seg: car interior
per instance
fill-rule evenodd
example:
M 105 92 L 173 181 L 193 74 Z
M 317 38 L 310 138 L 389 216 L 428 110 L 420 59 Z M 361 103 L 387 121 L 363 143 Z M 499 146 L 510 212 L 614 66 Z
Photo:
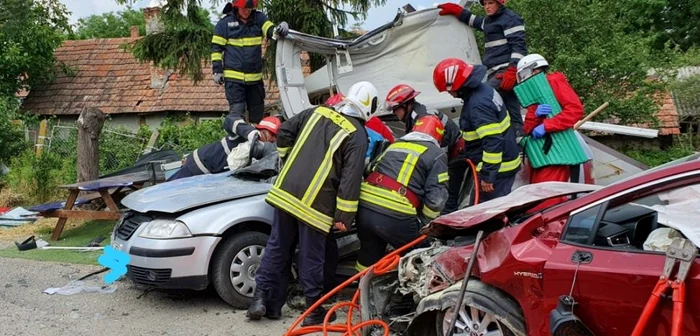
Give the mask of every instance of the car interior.
M 570 217 L 564 238 L 564 240 L 580 244 L 625 250 L 650 250 L 650 237 L 654 231 L 661 229 L 672 230 L 679 238 L 684 235 L 679 231 L 659 223 L 659 214 L 656 210 L 648 208 L 654 206 L 666 206 L 670 204 L 665 192 L 657 193 L 629 202 L 617 205 L 613 203 L 607 202 L 586 210 Z M 672 192 L 682 192 L 695 186 L 688 186 Z M 696 196 L 691 192 L 686 192 L 689 197 Z

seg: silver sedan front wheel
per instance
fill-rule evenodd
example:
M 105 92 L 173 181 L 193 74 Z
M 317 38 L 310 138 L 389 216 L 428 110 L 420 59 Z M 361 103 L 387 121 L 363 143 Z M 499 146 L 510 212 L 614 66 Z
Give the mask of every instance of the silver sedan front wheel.
M 231 282 L 235 290 L 242 295 L 252 299 L 256 285 L 255 280 L 255 275 L 260 265 L 264 251 L 264 246 L 257 245 L 253 245 L 240 250 L 238 254 L 232 260 L 230 271 Z

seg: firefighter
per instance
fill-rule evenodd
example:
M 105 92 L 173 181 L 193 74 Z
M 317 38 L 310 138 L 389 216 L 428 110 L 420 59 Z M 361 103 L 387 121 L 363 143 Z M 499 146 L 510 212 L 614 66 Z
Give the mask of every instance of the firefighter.
M 395 140 L 393 133 L 378 117 L 372 116 L 365 124 L 365 128 L 368 134 L 369 143 L 368 144 L 368 149 L 366 153 L 366 165 L 369 163 L 378 144 L 384 142 L 393 143 Z M 327 99 L 324 105 L 331 108 L 335 108 L 338 104 L 342 103 L 343 95 L 339 93 Z
M 294 242 L 298 240 L 299 248 L 298 262 L 300 282 L 303 288 L 307 310 L 321 297 L 324 290 L 324 268 L 327 239 L 333 239 L 331 229 L 346 231 L 354 221 L 357 210 L 367 145 L 367 134 L 363 125 L 377 109 L 377 90 L 370 82 L 359 82 L 351 86 L 342 104 L 335 110 L 322 106 L 306 109 L 283 123 L 277 137 L 278 152 L 283 160 L 283 167 L 265 200 L 276 209 L 276 218 L 259 268 L 256 274 L 256 287 L 253 300 L 246 314 L 253 321 L 265 316 L 276 319 L 281 313 L 282 305 L 270 308 L 268 293 L 275 293 L 286 287 L 285 269 L 295 250 Z M 326 311 L 321 306 L 310 313 L 303 322 L 304 326 L 319 324 L 323 322 Z
M 229 112 L 233 121 L 243 118 L 244 110 L 248 109 L 248 120 L 253 123 L 257 123 L 263 118 L 265 90 L 262 78 L 262 46 L 263 38 L 273 39 L 275 34 L 285 37 L 290 29 L 285 21 L 275 27 L 265 14 L 255 9 L 259 0 L 237 0 L 232 2 L 232 9 L 223 11 L 228 13 L 217 23 L 212 40 L 212 66 L 213 80 L 216 84 L 225 85 L 225 91 L 229 106 Z M 240 135 L 235 126 L 232 133 Z M 232 136 L 229 128 L 233 125 L 228 125 L 227 132 Z
M 249 124 L 244 124 L 246 134 L 251 136 L 241 137 L 224 136 L 221 140 L 203 146 L 193 151 L 187 158 L 181 169 L 167 180 L 170 181 L 182 178 L 204 174 L 213 174 L 220 173 L 226 170 L 227 164 L 227 158 L 233 149 L 245 142 L 250 138 L 252 143 L 256 143 L 256 147 L 253 151 L 254 158 L 259 159 L 263 157 L 269 150 L 269 146 L 264 145 L 260 146 L 260 142 L 269 143 L 273 148 L 281 121 L 276 117 L 267 117 L 254 127 Z M 261 141 L 255 141 L 256 137 Z
M 439 215 L 448 197 L 448 189 L 447 154 L 439 147 L 445 132 L 443 124 L 436 115 L 424 115 L 417 120 L 411 132 L 400 138 L 386 149 L 372 166 L 372 171 L 362 184 L 357 219 L 358 237 L 361 243 L 356 269 L 361 271 L 377 262 L 385 255 L 387 244 L 397 249 L 417 238 L 423 225 Z
M 449 174 L 451 178 L 449 188 L 449 197 L 442 212 L 443 214 L 452 212 L 457 209 L 461 182 L 456 185 L 451 181 L 462 181 L 467 167 L 465 162 L 453 162 L 463 150 L 464 144 L 458 125 L 446 115 L 438 111 L 426 109 L 426 106 L 416 101 L 416 98 L 420 93 L 407 84 L 400 84 L 391 89 L 386 97 L 384 107 L 398 117 L 405 125 L 406 133 L 409 133 L 413 127 L 416 120 L 421 117 L 427 115 L 436 115 L 441 121 L 445 130 L 445 134 L 441 141 L 440 146 L 448 148 Z
M 464 102 L 459 122 L 465 142 L 465 149 L 464 156 L 472 161 L 477 167 L 479 178 L 480 201 L 486 201 L 509 194 L 521 165 L 520 150 L 510 118 L 503 101 L 498 92 L 482 81 L 486 72 L 486 67 L 482 65 L 470 65 L 459 59 L 449 58 L 440 62 L 434 69 L 433 78 L 435 86 L 439 92 L 447 92 L 456 98 L 461 98 Z M 471 199 L 474 200 L 473 192 Z
M 554 117 L 546 118 L 552 111 L 552 106 L 545 104 L 537 104 L 528 106 L 524 124 L 524 132 L 534 138 L 542 138 L 549 134 L 571 129 L 584 116 L 584 108 L 578 96 L 567 80 L 565 75 L 560 72 L 548 72 L 549 65 L 546 59 L 538 54 L 531 54 L 524 57 L 518 64 L 517 78 L 520 83 L 539 73 L 544 72 L 558 103 L 561 107 L 561 111 Z M 530 183 L 537 183 L 550 181 L 569 182 L 572 166 L 564 165 L 551 165 L 531 170 Z M 558 203 L 566 198 L 554 199 L 544 203 L 544 207 L 548 207 Z
M 452 15 L 473 28 L 484 32 L 485 48 L 482 62 L 487 68 L 487 83 L 499 92 L 509 112 L 512 124 L 516 132 L 516 137 L 523 137 L 523 119 L 521 113 L 521 107 L 517 97 L 512 90 L 516 83 L 517 64 L 527 53 L 525 27 L 523 19 L 515 12 L 505 7 L 506 0 L 479 0 L 484 8 L 487 16 L 483 17 L 472 14 L 470 10 L 455 3 L 444 3 L 438 6 L 441 10 L 439 15 Z

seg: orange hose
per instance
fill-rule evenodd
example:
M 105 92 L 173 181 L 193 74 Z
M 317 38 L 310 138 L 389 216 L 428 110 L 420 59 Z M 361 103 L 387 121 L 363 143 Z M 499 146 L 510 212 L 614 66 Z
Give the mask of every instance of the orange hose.
M 359 336 L 361 329 L 368 326 L 375 325 L 382 327 L 384 331 L 384 336 L 389 336 L 389 327 L 387 323 L 378 319 L 363 321 L 357 324 L 353 324 L 352 319 L 354 309 L 360 309 L 358 302 L 360 293 L 358 288 L 353 296 L 352 301 L 348 302 L 340 302 L 334 305 L 326 314 L 323 325 L 316 325 L 295 329 L 309 314 L 337 293 L 363 276 L 371 269 L 375 275 L 380 275 L 388 273 L 397 267 L 400 261 L 400 254 L 423 241 L 428 236 L 422 235 L 413 241 L 393 251 L 368 268 L 358 273 L 338 286 L 318 300 L 313 305 L 297 318 L 287 331 L 286 336 L 298 336 L 321 332 L 326 336 L 330 333 L 342 333 L 343 336 Z M 348 307 L 347 319 L 345 324 L 334 324 L 330 325 L 328 320 L 333 313 L 343 307 Z M 466 159 L 472 171 L 475 189 L 475 205 L 479 203 L 479 196 L 480 192 L 476 168 L 471 160 Z

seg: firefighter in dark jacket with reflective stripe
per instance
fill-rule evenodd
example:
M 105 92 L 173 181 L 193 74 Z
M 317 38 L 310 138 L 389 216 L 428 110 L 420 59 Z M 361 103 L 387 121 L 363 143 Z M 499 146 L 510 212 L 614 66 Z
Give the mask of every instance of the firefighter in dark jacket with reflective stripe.
M 512 124 L 516 132 L 516 137 L 523 137 L 523 121 L 520 104 L 513 91 L 516 81 L 517 64 L 527 53 L 525 27 L 523 19 L 515 12 L 505 7 L 506 0 L 479 0 L 487 15 L 483 17 L 472 14 L 470 10 L 455 3 L 445 3 L 437 6 L 442 9 L 439 15 L 452 15 L 473 28 L 484 32 L 485 48 L 482 62 L 487 68 L 487 83 L 498 91 L 504 101 L 510 115 Z
M 388 147 L 373 166 L 372 171 L 362 184 L 360 196 L 360 204 L 357 217 L 358 234 L 361 244 L 356 269 L 361 271 L 377 262 L 385 255 L 387 244 L 395 248 L 399 248 L 417 238 L 423 225 L 439 215 L 448 197 L 447 182 L 448 178 L 446 153 L 438 146 L 443 139 L 445 130 L 440 119 L 433 115 L 426 115 L 417 120 L 412 131 Z
M 282 22 L 276 28 L 266 15 L 256 9 L 258 0 L 237 0 L 232 2 L 233 8 L 217 23 L 212 40 L 212 52 L 211 56 L 213 79 L 216 84 L 225 85 L 226 98 L 229 104 L 229 113 L 241 119 L 247 106 L 250 122 L 257 123 L 263 118 L 265 90 L 262 79 L 262 46 L 263 38 L 273 39 L 275 35 L 286 36 L 289 28 L 286 22 Z
M 400 84 L 391 89 L 387 95 L 384 104 L 385 109 L 390 111 L 400 119 L 405 125 L 405 133 L 409 133 L 412 129 L 417 119 L 427 115 L 435 115 L 441 120 L 445 133 L 441 140 L 440 147 L 447 148 L 448 158 L 448 163 L 458 157 L 463 150 L 464 144 L 459 126 L 445 114 L 435 110 L 430 110 L 424 105 L 416 101 L 416 98 L 420 93 L 407 84 Z M 461 185 L 449 188 L 449 197 L 442 214 L 456 211 Z M 464 175 L 466 169 L 463 165 L 457 164 L 461 169 L 448 169 L 452 180 L 462 180 L 462 176 L 457 177 L 451 176 L 455 174 Z
M 520 151 L 513 128 L 510 122 L 510 117 L 499 94 L 491 87 L 481 81 L 484 77 L 486 69 L 483 65 L 470 65 L 459 59 L 449 58 L 442 61 L 435 67 L 433 77 L 435 87 L 441 92 L 449 92 L 453 97 L 461 98 L 464 102 L 460 117 L 460 126 L 465 142 L 465 157 L 471 160 L 477 166 L 480 182 L 480 201 L 486 201 L 509 194 L 515 181 L 515 176 L 521 165 Z
M 247 123 L 244 125 L 246 134 L 250 134 L 250 137 L 226 136 L 220 140 L 203 146 L 195 150 L 188 156 L 180 170 L 171 176 L 168 181 L 204 174 L 213 174 L 220 173 L 226 170 L 227 164 L 227 158 L 233 149 L 248 141 L 256 145 L 251 149 L 253 158 L 259 159 L 276 149 L 274 144 L 278 130 L 281 124 L 280 120 L 276 117 L 266 117 L 258 124 L 255 127 Z
M 333 239 L 331 231 L 334 227 L 344 232 L 354 222 L 357 210 L 368 140 L 364 125 L 377 108 L 377 90 L 370 82 L 360 82 L 351 86 L 342 105 L 336 110 L 321 106 L 305 110 L 283 123 L 277 138 L 278 151 L 284 162 L 283 167 L 265 200 L 276 209 L 277 219 L 273 226 L 260 267 L 256 274 L 256 288 L 253 300 L 246 315 L 254 321 L 262 317 L 279 318 L 282 306 L 269 307 L 268 292 L 278 288 L 285 288 L 283 273 L 295 249 L 294 242 L 298 240 L 299 248 L 298 262 L 300 282 L 303 288 L 307 310 L 320 298 L 324 289 L 324 268 L 327 239 Z M 326 311 L 322 308 L 317 308 L 307 316 L 302 325 L 322 324 Z

